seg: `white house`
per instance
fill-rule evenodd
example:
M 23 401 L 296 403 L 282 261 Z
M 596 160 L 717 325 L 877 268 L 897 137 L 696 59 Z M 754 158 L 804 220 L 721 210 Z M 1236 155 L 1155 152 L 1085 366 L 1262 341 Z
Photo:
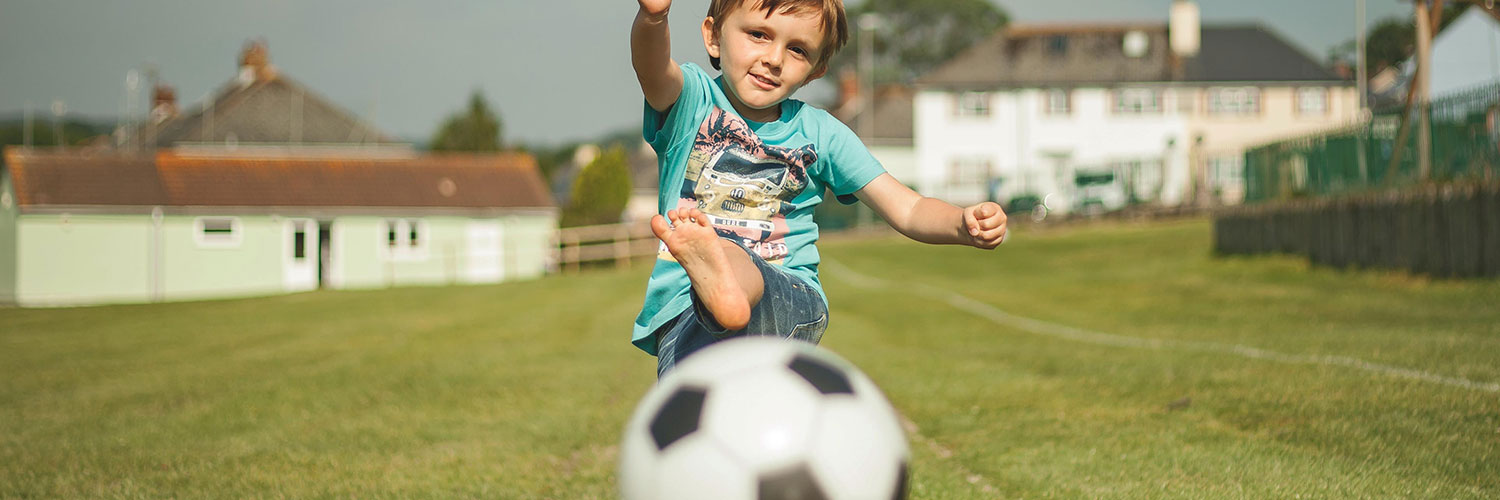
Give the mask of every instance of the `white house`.
M 919 80 L 914 106 L 914 139 L 918 190 L 962 204 L 987 199 L 1019 203 L 1044 199 L 1052 211 L 1113 210 L 1135 203 L 1169 205 L 1238 201 L 1243 195 L 1242 172 L 1244 148 L 1275 138 L 1308 133 L 1349 122 L 1358 116 L 1355 82 L 1342 79 L 1261 26 L 1249 25 L 1200 27 L 1196 3 L 1177 0 L 1169 24 L 1055 25 L 1012 26 L 980 43 Z

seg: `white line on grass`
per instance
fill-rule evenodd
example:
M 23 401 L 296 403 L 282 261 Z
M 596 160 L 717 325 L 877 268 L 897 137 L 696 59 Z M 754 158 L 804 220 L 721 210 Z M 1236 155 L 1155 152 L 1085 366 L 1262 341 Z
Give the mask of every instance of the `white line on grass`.
M 1485 383 L 1406 368 L 1369 362 L 1355 358 L 1343 356 L 1288 354 L 1243 345 L 1212 342 L 1157 339 L 1147 339 L 1087 330 L 1010 314 L 991 305 L 954 292 L 923 284 L 908 284 L 903 287 L 920 295 L 946 302 L 954 307 L 988 319 L 995 323 L 1035 333 L 1082 342 L 1113 346 L 1152 349 L 1180 349 L 1228 353 L 1251 359 L 1259 359 L 1292 364 L 1309 364 L 1348 367 L 1398 377 L 1500 394 L 1500 383 Z M 857 287 L 870 289 L 889 287 L 889 282 L 857 272 L 826 257 L 821 264 L 836 270 L 834 277 Z

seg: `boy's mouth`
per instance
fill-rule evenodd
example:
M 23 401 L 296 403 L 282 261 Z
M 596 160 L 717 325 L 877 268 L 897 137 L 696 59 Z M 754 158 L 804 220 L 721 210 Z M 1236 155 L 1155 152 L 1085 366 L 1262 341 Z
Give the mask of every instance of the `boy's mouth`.
M 780 84 L 774 81 L 764 77 L 751 73 L 749 75 L 754 83 L 763 90 L 772 90 L 780 86 Z

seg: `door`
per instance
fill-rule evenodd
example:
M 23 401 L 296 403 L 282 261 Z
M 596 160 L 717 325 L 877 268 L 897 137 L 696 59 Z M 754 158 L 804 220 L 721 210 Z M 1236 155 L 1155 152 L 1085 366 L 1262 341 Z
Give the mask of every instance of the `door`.
M 497 221 L 473 221 L 468 224 L 467 231 L 466 245 L 463 257 L 464 265 L 463 277 L 464 281 L 475 283 L 492 283 L 501 281 L 503 277 L 502 257 L 503 257 L 501 224 Z
M 311 219 L 285 219 L 284 224 L 285 243 L 284 248 L 284 286 L 289 291 L 300 291 L 316 289 L 318 285 L 319 250 L 318 223 Z
M 331 237 L 332 221 L 320 221 L 316 224 L 318 228 L 317 251 L 318 260 L 317 265 L 317 288 L 332 288 L 333 254 L 331 244 Z

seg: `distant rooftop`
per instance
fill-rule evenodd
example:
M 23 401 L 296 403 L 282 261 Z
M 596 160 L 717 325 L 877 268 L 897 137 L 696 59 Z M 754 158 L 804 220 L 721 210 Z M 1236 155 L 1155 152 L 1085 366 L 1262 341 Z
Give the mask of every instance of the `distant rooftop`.
M 919 86 L 961 88 L 1091 85 L 1104 85 L 1128 83 L 1296 82 L 1351 83 L 1286 42 L 1282 37 L 1259 25 L 1202 26 L 1200 52 L 1194 57 L 1179 57 L 1170 50 L 1167 24 L 1014 25 L 979 43 L 920 79 Z
M 396 140 L 285 75 L 270 64 L 269 53 L 264 42 L 255 41 L 248 44 L 239 56 L 239 74 L 223 85 L 198 108 L 189 113 L 179 114 L 174 90 L 164 84 L 153 90 L 153 103 L 150 121 L 130 132 L 135 136 L 120 139 L 125 144 L 164 148 L 186 143 L 235 145 L 240 144 L 295 144 L 344 145 L 397 144 Z

